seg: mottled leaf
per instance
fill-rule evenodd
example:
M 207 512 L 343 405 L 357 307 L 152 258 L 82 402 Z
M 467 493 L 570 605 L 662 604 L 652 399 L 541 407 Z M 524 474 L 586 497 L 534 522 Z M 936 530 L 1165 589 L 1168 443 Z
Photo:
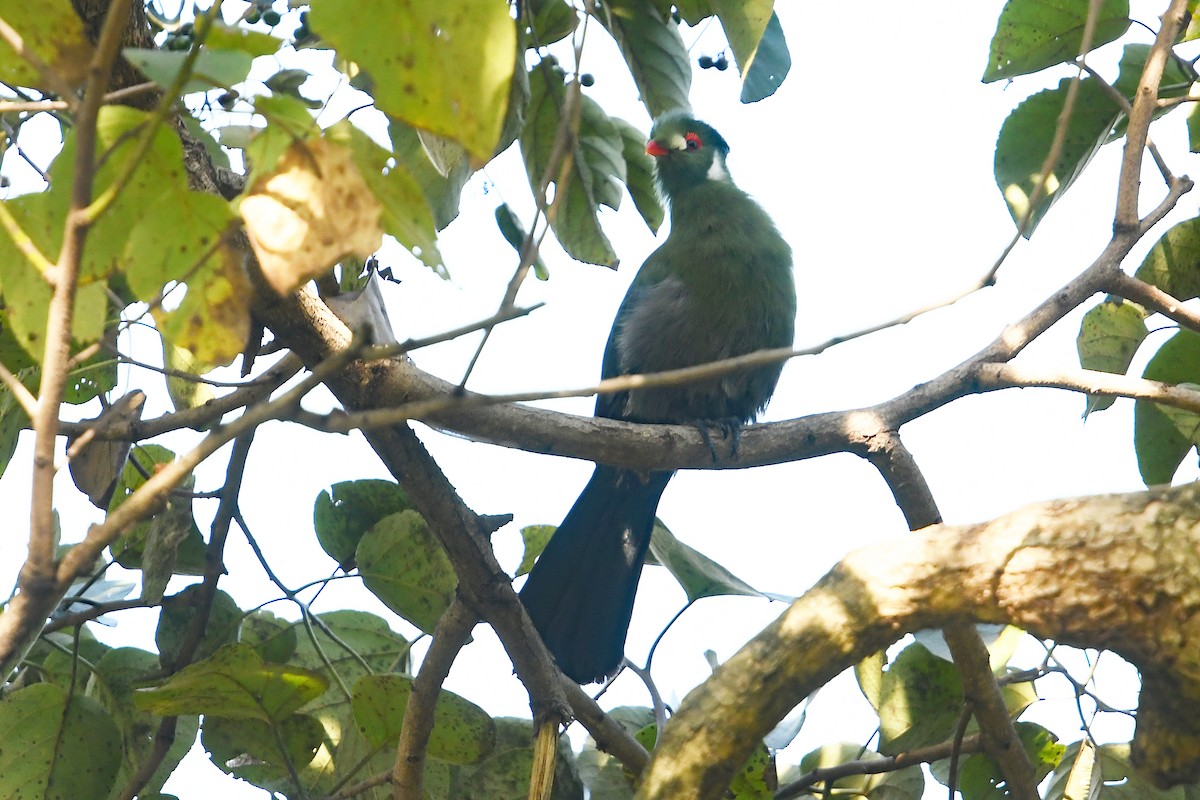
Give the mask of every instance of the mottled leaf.
M 314 526 L 318 541 L 327 554 L 336 561 L 343 570 L 352 570 L 355 565 L 354 554 L 362 538 L 371 527 L 389 515 L 412 508 L 408 495 L 400 485 L 392 481 L 373 479 L 362 479 L 335 483 L 330 490 L 319 493 L 314 508 Z
M 356 554 L 360 574 L 366 587 L 389 608 L 427 633 L 431 633 L 439 618 L 452 601 L 457 579 L 452 566 L 440 544 L 429 530 L 423 518 L 415 511 L 405 510 L 382 519 L 368 530 L 359 543 Z
M 466 0 L 454 3 L 432 0 L 395 3 L 388 0 L 328 0 L 312 5 L 311 26 L 340 53 L 376 76 L 388 76 L 374 85 L 375 102 L 381 110 L 414 126 L 460 141 L 478 166 L 490 159 L 503 127 L 516 51 L 516 25 L 504 0 Z
M 983 81 L 989 82 L 1035 72 L 1073 59 L 1080 55 L 1089 5 L 1089 0 L 1009 0 L 999 16 Z M 1129 26 L 1129 0 L 1102 0 L 1091 44 L 1092 50 L 1119 38 Z
M 264 662 L 252 646 L 245 644 L 230 644 L 220 649 L 209 658 L 192 664 L 173 675 L 158 687 L 140 690 L 134 695 L 138 707 L 159 715 L 204 714 L 236 719 L 255 719 L 267 722 L 279 722 L 327 690 L 328 682 L 324 677 L 310 670 L 290 665 Z
M 1108 298 L 1085 313 L 1077 339 L 1077 348 L 1081 366 L 1085 369 L 1102 371 L 1122 375 L 1126 373 L 1138 348 L 1149 332 L 1145 322 L 1146 311 L 1136 304 L 1116 298 Z M 1089 395 L 1084 415 L 1109 408 L 1116 399 L 1111 396 Z
M 478 706 L 462 697 L 446 690 L 438 692 L 434 713 L 434 725 L 428 737 L 427 755 L 456 764 L 473 764 L 490 754 L 495 745 L 495 725 L 491 717 Z M 359 729 L 369 742 L 377 746 L 389 743 L 393 746 L 398 739 L 412 688 L 412 677 L 400 675 L 378 675 L 361 677 L 354 685 L 352 704 Z

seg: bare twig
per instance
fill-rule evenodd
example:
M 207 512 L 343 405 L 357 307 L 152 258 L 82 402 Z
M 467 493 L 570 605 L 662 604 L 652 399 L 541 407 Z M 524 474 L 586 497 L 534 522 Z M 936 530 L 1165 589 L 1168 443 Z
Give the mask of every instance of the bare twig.
M 896 771 L 919 764 L 930 763 L 948 758 L 956 751 L 965 754 L 977 753 L 982 749 L 979 733 L 963 738 L 960 747 L 956 739 L 916 749 L 893 756 L 872 758 L 846 762 L 835 766 L 813 769 L 776 791 L 773 800 L 792 800 L 804 796 L 810 788 L 820 783 L 830 784 L 841 778 L 857 775 L 877 774 Z

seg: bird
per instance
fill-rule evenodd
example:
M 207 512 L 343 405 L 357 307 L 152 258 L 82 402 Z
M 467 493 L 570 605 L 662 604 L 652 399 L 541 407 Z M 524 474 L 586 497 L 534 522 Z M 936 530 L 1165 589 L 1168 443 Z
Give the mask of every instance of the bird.
M 797 308 L 791 249 L 764 208 L 732 182 L 726 163 L 730 146 L 714 128 L 681 110 L 666 113 L 655 121 L 645 150 L 653 159 L 657 191 L 669 209 L 670 227 L 666 239 L 642 264 L 618 309 L 602 358 L 601 378 L 658 372 L 708 363 L 764 349 L 792 346 Z M 642 472 L 597 463 L 588 483 L 541 553 L 519 594 L 532 622 L 563 673 L 579 684 L 603 682 L 621 666 L 636 592 L 661 495 L 675 472 L 669 470 Z M 735 432 L 765 409 L 780 376 L 783 363 L 778 362 L 683 384 L 631 390 L 598 396 L 594 415 L 628 422 L 697 425 L 710 443 L 709 429 Z

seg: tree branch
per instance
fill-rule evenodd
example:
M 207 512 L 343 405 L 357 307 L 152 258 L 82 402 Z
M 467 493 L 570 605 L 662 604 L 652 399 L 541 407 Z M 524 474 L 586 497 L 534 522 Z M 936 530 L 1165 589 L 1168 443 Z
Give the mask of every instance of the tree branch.
M 1144 679 L 1133 751 L 1135 761 L 1161 783 L 1191 782 L 1200 775 L 1200 661 L 1195 644 L 1200 634 L 1200 599 L 1193 590 L 1200 578 L 1200 484 L 1138 493 L 1063 500 L 1031 506 L 982 525 L 931 527 L 893 542 L 853 552 L 685 699 L 661 738 L 638 796 L 642 800 L 721 797 L 735 769 L 747 758 L 755 745 L 795 704 L 849 666 L 911 631 L 969 621 L 1016 624 L 1036 635 L 1069 644 L 1113 650 L 1140 668 Z

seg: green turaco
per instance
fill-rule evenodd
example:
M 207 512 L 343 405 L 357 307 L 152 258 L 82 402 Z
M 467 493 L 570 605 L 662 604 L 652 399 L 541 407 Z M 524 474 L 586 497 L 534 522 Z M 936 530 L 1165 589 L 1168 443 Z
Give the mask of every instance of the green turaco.
M 670 112 L 656 121 L 645 151 L 654 158 L 657 185 L 670 210 L 670 235 L 643 263 L 618 310 L 603 356 L 602 378 L 670 370 L 792 344 L 796 305 L 790 249 L 765 211 L 733 183 L 725 164 L 729 145 L 712 127 L 681 112 Z M 597 464 L 594 474 L 537 561 L 520 594 L 531 618 L 564 673 L 581 684 L 604 680 L 621 665 L 634 599 L 660 496 L 674 473 L 667 470 L 645 473 Z M 777 363 L 686 384 L 630 391 L 598 397 L 595 412 L 598 416 L 644 423 L 691 423 L 728 429 L 754 419 L 769 401 L 782 369 Z

